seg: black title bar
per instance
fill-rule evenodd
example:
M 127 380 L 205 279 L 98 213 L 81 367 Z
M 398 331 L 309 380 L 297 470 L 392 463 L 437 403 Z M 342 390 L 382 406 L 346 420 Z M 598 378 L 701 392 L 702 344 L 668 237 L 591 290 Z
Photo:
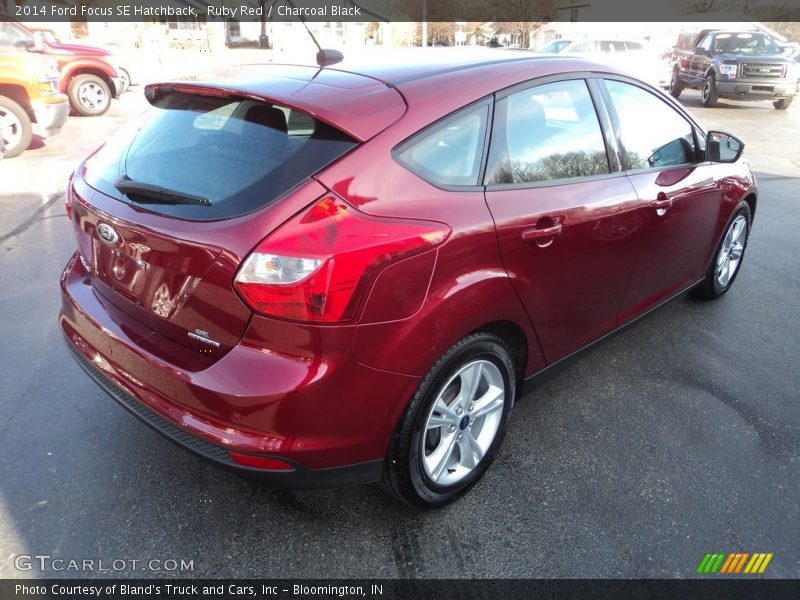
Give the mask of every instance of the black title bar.
M 372 600 L 507 600 L 558 599 L 562 598 L 648 600 L 675 598 L 714 600 L 760 599 L 780 600 L 800 597 L 800 580 L 776 580 L 727 578 L 675 580 L 356 580 L 180 580 L 124 580 L 78 579 L 38 580 L 0 580 L 0 597 L 4 600 L 83 600 L 90 599 L 113 600 L 268 600 L 279 599 L 292 600 L 363 599 Z
M 663 0 L 651 2 L 638 0 L 457 0 L 116 0 L 0 0 L 0 14 L 22 21 L 43 22 L 75 21 L 82 22 L 136 22 L 190 20 L 205 21 L 254 21 L 281 22 L 303 20 L 314 22 L 531 22 L 554 21 L 613 22 L 735 21 L 800 21 L 800 3 L 781 0 L 734 0 L 724 3 L 724 13 L 715 12 L 719 3 L 687 0 Z

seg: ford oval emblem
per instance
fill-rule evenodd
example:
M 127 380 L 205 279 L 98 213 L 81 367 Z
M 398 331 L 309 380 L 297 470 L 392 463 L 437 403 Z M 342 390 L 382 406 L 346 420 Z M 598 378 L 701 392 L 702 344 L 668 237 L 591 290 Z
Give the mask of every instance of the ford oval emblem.
M 101 240 L 111 245 L 116 244 L 119 240 L 119 236 L 112 226 L 104 223 L 100 223 L 97 228 L 97 233 Z

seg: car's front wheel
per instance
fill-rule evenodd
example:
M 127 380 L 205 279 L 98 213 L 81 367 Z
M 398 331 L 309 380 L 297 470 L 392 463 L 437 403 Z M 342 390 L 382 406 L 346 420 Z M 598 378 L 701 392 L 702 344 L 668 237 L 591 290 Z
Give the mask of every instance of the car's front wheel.
M 512 410 L 516 392 L 515 369 L 511 352 L 501 338 L 487 332 L 479 332 L 465 337 L 444 354 L 422 381 L 396 429 L 387 455 L 382 484 L 392 494 L 411 505 L 430 508 L 442 506 L 461 496 L 485 473 L 503 439 Z
M 16 157 L 28 148 L 32 139 L 33 129 L 31 119 L 22 107 L 11 99 L 4 97 L 0 97 L 0 155 L 6 158 Z
M 748 204 L 743 201 L 735 212 L 720 242 L 714 259 L 704 279 L 694 290 L 695 295 L 707 299 L 715 299 L 726 293 L 730 288 L 739 272 L 748 240 L 751 222 L 751 212 Z
M 718 94 L 715 77 L 710 74 L 706 78 L 702 90 L 702 104 L 707 107 L 715 107 L 718 101 Z

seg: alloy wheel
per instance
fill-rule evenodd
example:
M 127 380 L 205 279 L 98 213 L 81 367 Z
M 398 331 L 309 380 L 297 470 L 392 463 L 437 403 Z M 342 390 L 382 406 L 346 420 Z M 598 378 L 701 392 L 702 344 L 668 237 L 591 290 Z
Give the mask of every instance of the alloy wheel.
M 476 360 L 461 367 L 447 382 L 439 393 L 425 422 L 424 433 L 421 437 L 423 466 L 426 474 L 435 484 L 443 486 L 451 485 L 464 479 L 475 469 L 486 454 L 495 438 L 501 423 L 506 395 L 504 380 L 499 369 L 493 362 L 486 360 Z
M 729 228 L 724 239 L 717 257 L 715 275 L 717 284 L 722 288 L 728 285 L 738 270 L 747 240 L 747 220 L 744 215 L 738 215 Z

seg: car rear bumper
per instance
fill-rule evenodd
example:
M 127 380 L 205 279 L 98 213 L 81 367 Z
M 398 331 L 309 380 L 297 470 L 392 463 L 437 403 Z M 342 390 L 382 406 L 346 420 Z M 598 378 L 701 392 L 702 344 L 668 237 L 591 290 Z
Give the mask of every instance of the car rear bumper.
M 150 427 L 184 449 L 220 467 L 273 487 L 292 489 L 304 489 L 350 485 L 372 482 L 380 478 L 383 463 L 382 459 L 341 467 L 321 469 L 310 469 L 295 463 L 291 463 L 292 470 L 269 470 L 252 468 L 238 464 L 234 461 L 226 448 L 208 442 L 187 432 L 154 411 L 127 392 L 108 377 L 75 345 L 67 339 L 68 348 L 76 361 L 95 382 L 124 408 Z
M 119 98 L 127 89 L 127 82 L 125 79 L 118 77 L 111 77 L 112 87 L 112 94 L 115 98 Z
M 93 291 L 86 272 L 76 255 L 68 264 L 61 278 L 62 296 L 61 327 L 73 355 L 94 380 L 120 404 L 150 426 L 188 450 L 224 468 L 257 476 L 274 487 L 304 488 L 360 483 L 378 480 L 397 414 L 418 383 L 419 379 L 372 369 L 352 360 L 335 365 L 331 363 L 311 370 L 307 360 L 239 346 L 201 372 L 182 371 L 139 348 L 107 313 Z M 249 468 L 233 456 L 277 459 L 287 466 L 281 469 Z
M 67 97 L 61 94 L 58 94 L 44 101 L 40 101 L 34 102 L 32 106 L 36 122 L 38 126 L 45 136 L 49 136 L 57 134 L 65 122 L 69 113 L 69 105 Z
M 717 82 L 717 91 L 719 96 L 724 98 L 748 100 L 764 100 L 784 98 L 794 96 L 796 92 L 796 83 L 782 81 L 778 82 L 769 80 L 759 81 L 747 80 L 749 81 L 733 80 L 735 81 L 721 81 Z

